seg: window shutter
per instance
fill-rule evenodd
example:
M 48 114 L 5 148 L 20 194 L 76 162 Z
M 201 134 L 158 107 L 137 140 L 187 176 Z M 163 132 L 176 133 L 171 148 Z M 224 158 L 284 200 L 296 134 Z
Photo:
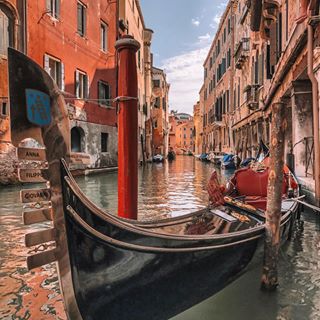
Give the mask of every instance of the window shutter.
M 77 69 L 75 72 L 75 85 L 76 97 L 79 98 L 80 92 L 79 93 L 80 89 L 79 77 L 79 73 Z
M 83 35 L 87 34 L 86 33 L 87 18 L 86 15 L 86 9 L 87 8 L 83 7 Z
M 77 29 L 79 34 L 82 34 L 82 5 L 79 3 L 78 2 L 77 9 Z
M 103 94 L 102 85 L 100 81 L 98 81 L 98 94 L 99 104 L 101 104 L 104 102 L 100 100 L 104 99 Z
M 90 91 L 89 93 L 90 85 L 89 77 L 90 76 L 86 75 L 85 76 L 86 87 L 85 98 L 89 98 L 89 97 Z
M 46 10 L 47 12 L 51 12 L 51 1 L 50 0 L 46 0 Z
M 64 63 L 61 62 L 61 90 L 64 91 L 65 91 L 65 72 Z
M 107 85 L 108 91 L 108 99 L 111 99 L 111 86 L 109 85 Z M 108 104 L 111 105 L 111 103 L 109 100 Z
M 60 1 L 62 0 L 56 0 L 55 4 L 56 2 L 56 9 L 55 7 L 56 11 L 55 13 L 56 17 L 56 18 L 60 18 Z
M 47 73 L 50 74 L 49 60 L 49 56 L 45 54 L 44 57 L 44 68 Z

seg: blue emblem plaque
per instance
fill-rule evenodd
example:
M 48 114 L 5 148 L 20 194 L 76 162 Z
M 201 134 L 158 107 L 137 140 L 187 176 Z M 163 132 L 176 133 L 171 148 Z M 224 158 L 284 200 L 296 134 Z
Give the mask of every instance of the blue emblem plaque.
M 50 98 L 48 95 L 40 91 L 32 89 L 25 89 L 26 94 L 27 114 L 28 121 L 39 126 L 48 126 L 51 122 Z

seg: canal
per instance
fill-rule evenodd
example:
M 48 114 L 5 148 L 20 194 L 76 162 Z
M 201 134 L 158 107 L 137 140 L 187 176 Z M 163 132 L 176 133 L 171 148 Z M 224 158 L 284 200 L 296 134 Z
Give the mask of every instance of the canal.
M 245 274 L 222 291 L 198 305 L 175 317 L 171 320 L 295 320 L 320 319 L 320 217 L 313 212 L 305 212 L 297 226 L 291 242 L 281 249 L 280 271 L 280 286 L 276 292 L 267 294 L 260 291 L 261 256 L 262 252 L 258 253 Z M 21 205 L 19 201 L 19 187 L 0 187 L 0 265 L 1 269 L 0 292 L 0 319 L 42 319 L 66 319 L 63 308 L 55 266 L 51 264 L 31 272 L 25 269 L 25 256 L 29 251 L 24 248 L 23 234 L 45 227 L 43 226 L 23 226 L 21 222 Z M 139 170 L 139 219 L 152 219 L 186 214 L 207 205 L 208 197 L 205 189 L 207 181 L 214 167 L 212 164 L 203 163 L 187 156 L 179 156 L 175 162 L 160 164 L 149 164 Z M 117 213 L 117 172 L 78 178 L 78 182 L 86 194 L 99 206 L 113 213 Z M 232 172 L 221 172 L 221 180 L 225 180 Z M 214 277 L 214 273 L 207 276 Z

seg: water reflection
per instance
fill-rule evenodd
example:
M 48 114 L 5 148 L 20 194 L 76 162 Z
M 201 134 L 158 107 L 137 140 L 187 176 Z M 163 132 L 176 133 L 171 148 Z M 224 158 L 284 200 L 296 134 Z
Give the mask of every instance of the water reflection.
M 182 215 L 204 207 L 208 204 L 208 195 L 206 189 L 206 185 L 211 173 L 214 169 L 219 170 L 209 163 L 204 163 L 196 160 L 192 157 L 184 156 L 178 156 L 175 161 L 162 163 L 149 164 L 139 170 L 139 219 L 151 219 Z M 104 208 L 115 214 L 117 213 L 117 173 L 101 176 L 92 176 L 78 179 L 79 184 L 89 198 L 99 206 Z M 221 177 L 222 182 L 233 173 L 231 171 L 225 171 Z

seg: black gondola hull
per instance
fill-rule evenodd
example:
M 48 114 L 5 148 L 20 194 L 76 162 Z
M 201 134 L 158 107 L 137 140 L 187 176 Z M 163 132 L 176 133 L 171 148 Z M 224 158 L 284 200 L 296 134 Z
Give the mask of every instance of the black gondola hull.
M 160 253 L 147 249 L 143 251 L 124 248 L 105 241 L 89 232 L 68 214 L 66 218 L 67 235 L 70 255 L 74 292 L 83 319 L 102 319 L 121 320 L 125 319 L 140 320 L 156 320 L 167 319 L 183 311 L 213 295 L 239 276 L 251 260 L 256 250 L 258 239 L 227 248 L 192 252 Z

